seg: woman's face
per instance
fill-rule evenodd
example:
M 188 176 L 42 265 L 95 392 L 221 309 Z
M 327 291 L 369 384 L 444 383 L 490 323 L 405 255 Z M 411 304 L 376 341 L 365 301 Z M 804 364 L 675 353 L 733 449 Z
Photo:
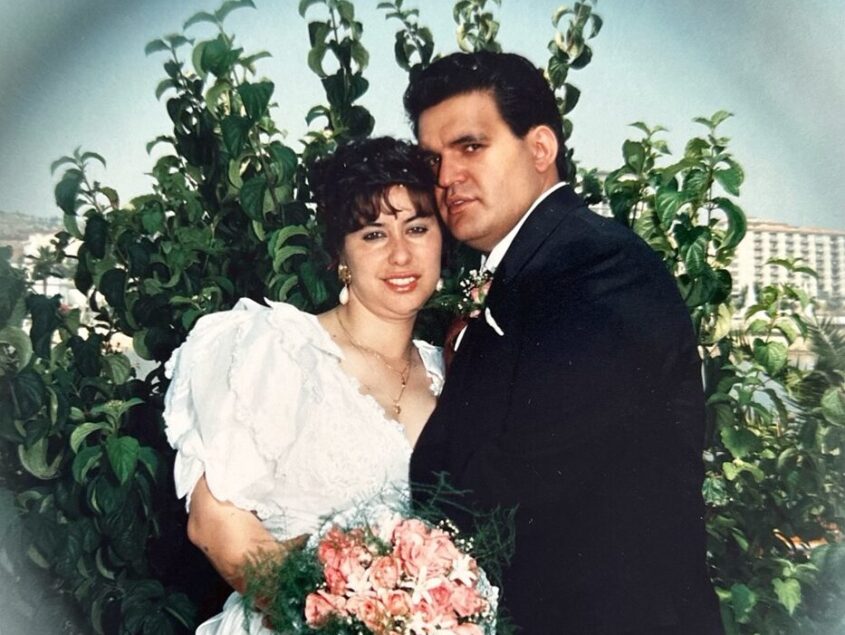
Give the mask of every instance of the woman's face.
M 349 267 L 352 277 L 349 287 L 350 301 L 362 304 L 368 310 L 385 318 L 405 318 L 415 315 L 431 295 L 440 276 L 442 237 L 436 216 L 419 216 L 403 186 L 392 186 L 388 192 L 388 200 L 397 213 L 386 209 L 371 223 L 345 237 L 341 261 Z

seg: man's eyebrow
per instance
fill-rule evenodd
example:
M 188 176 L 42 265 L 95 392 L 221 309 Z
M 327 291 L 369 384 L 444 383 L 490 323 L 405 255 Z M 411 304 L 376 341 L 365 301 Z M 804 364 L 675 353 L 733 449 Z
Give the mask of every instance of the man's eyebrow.
M 466 133 L 448 142 L 448 146 L 457 146 L 486 141 L 487 139 L 486 135 L 482 134 Z

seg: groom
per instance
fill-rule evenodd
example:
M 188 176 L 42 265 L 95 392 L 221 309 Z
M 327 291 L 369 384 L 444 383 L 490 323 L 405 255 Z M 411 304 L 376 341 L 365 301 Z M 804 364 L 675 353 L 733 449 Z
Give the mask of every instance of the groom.
M 405 106 L 421 146 L 431 152 L 438 177 L 438 202 L 443 219 L 456 238 L 488 254 L 484 267 L 495 273 L 484 309 L 461 336 L 440 400 L 420 438 L 412 458 L 411 479 L 414 484 L 434 484 L 437 473 L 448 473 L 453 486 L 470 491 L 471 504 L 479 509 L 517 506 L 515 555 L 504 575 L 504 604 L 523 635 L 615 635 L 713 635 L 722 633 L 718 605 L 705 568 L 702 448 L 705 416 L 696 340 L 686 307 L 660 258 L 628 228 L 591 212 L 564 180 L 565 152 L 561 118 L 553 94 L 540 71 L 520 55 L 485 53 L 448 55 L 415 76 L 405 94 Z

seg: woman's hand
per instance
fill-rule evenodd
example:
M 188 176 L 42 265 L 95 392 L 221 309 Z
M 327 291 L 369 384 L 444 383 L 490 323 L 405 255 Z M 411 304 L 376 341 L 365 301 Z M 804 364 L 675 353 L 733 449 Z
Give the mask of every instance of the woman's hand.
M 276 541 L 253 513 L 239 508 L 229 502 L 221 502 L 212 496 L 204 476 L 196 484 L 191 497 L 191 505 L 188 522 L 188 537 L 193 544 L 200 548 L 221 576 L 240 594 L 246 589 L 242 570 L 252 556 L 285 558 L 292 550 L 302 548 L 307 540 L 307 535 L 298 536 L 289 540 Z

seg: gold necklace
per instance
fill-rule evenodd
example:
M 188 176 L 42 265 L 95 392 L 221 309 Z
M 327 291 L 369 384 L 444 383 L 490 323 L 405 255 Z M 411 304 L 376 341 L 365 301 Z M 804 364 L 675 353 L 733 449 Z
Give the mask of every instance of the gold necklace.
M 412 362 L 411 348 L 409 344 L 404 370 L 398 370 L 391 365 L 381 353 L 369 347 L 358 342 L 344 324 L 340 316 L 340 312 L 338 310 L 335 314 L 338 324 L 354 347 L 367 359 L 367 354 L 378 359 L 382 364 L 399 377 L 401 386 L 398 394 L 395 398 L 391 398 L 393 412 L 397 420 L 402 411 L 400 403 L 402 397 L 406 389 L 410 373 Z

